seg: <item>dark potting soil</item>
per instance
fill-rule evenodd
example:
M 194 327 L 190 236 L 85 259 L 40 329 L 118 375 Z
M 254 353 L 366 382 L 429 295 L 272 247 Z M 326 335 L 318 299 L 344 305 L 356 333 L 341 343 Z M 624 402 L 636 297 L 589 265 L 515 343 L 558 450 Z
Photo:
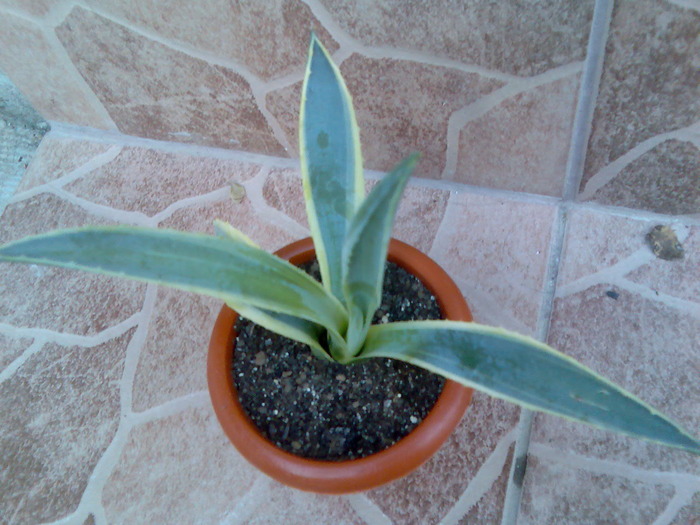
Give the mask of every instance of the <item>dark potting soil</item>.
M 236 326 L 238 334 L 233 363 L 233 375 L 241 404 L 256 425 L 267 438 L 286 451 L 303 457 L 325 460 L 342 460 L 360 458 L 380 451 L 395 443 L 413 430 L 432 408 L 444 385 L 444 379 L 415 366 L 391 359 L 373 359 L 356 364 L 346 365 L 328 362 L 315 357 L 307 346 L 271 332 L 241 317 Z M 435 299 L 419 280 L 395 264 L 387 262 L 382 303 L 374 318 L 374 323 L 442 318 Z M 316 278 L 321 279 L 316 261 L 301 267 Z

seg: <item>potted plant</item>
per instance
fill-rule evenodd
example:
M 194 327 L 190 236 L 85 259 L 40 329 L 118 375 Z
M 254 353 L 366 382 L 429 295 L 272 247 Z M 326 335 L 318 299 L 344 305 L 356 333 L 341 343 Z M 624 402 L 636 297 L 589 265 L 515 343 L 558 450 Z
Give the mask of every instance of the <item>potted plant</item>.
M 246 319 L 287 338 L 307 345 L 315 357 L 314 368 L 345 366 L 349 374 L 356 364 L 386 358 L 412 364 L 450 379 L 436 407 L 416 429 L 397 444 L 373 455 L 348 461 L 317 463 L 278 449 L 257 430 L 238 402 L 231 370 L 235 313 L 224 307 L 213 335 L 208 370 L 214 408 L 228 434 L 249 460 L 287 484 L 322 492 L 347 492 L 365 489 L 401 476 L 429 457 L 455 426 L 468 402 L 469 392 L 456 383 L 538 410 L 700 454 L 700 441 L 638 399 L 583 366 L 539 341 L 497 328 L 472 323 L 463 300 L 458 299 L 453 313 L 442 299 L 443 313 L 454 320 L 417 320 L 371 324 L 380 303 L 391 228 L 400 197 L 418 157 L 411 154 L 365 195 L 358 131 L 350 97 L 339 71 L 319 41 L 312 36 L 302 95 L 300 122 L 300 154 L 305 198 L 315 253 L 309 245 L 292 245 L 280 253 L 292 262 L 263 251 L 230 224 L 215 222 L 216 236 L 122 226 L 65 230 L 26 238 L 0 247 L 0 260 L 60 266 L 126 277 L 206 294 L 220 299 Z M 427 277 L 445 274 L 424 256 L 419 263 L 408 262 L 391 250 L 388 257 L 418 275 L 433 293 L 441 292 Z M 322 284 L 294 265 L 316 257 Z M 267 348 L 254 354 L 261 363 L 277 350 Z M 333 372 L 337 382 L 343 382 L 346 374 Z M 445 287 L 453 292 L 457 288 L 447 279 Z M 366 469 L 380 477 L 365 476 Z

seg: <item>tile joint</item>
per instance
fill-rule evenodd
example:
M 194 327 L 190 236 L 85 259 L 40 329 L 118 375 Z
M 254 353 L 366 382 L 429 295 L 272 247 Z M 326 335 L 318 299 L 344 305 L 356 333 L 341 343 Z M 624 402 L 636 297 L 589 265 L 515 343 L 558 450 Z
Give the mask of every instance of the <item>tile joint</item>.
M 547 341 L 556 288 L 556 284 L 560 267 L 570 208 L 574 202 L 582 176 L 594 111 L 604 62 L 608 33 L 612 16 L 613 0 L 596 0 L 592 20 L 575 117 L 573 126 L 565 176 L 563 198 L 557 205 L 557 213 L 552 229 L 548 266 L 546 271 L 542 302 L 538 322 L 538 340 Z M 533 412 L 524 408 L 521 411 L 517 432 L 515 448 L 510 468 L 506 493 L 503 504 L 501 525 L 515 525 L 518 519 L 532 426 Z

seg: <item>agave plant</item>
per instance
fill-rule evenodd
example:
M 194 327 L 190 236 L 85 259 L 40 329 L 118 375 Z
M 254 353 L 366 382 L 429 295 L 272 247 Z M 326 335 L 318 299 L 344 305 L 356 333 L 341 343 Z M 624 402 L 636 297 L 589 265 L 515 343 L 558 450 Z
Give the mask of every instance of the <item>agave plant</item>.
M 299 138 L 303 186 L 309 222 L 322 277 L 322 285 L 291 264 L 257 247 L 250 239 L 227 223 L 215 221 L 216 236 L 123 226 L 86 228 L 59 231 L 15 241 L 0 248 L 0 260 L 60 266 L 140 280 L 217 297 L 248 319 L 268 329 L 308 345 L 318 358 L 347 363 L 378 357 L 403 360 L 489 394 L 520 405 L 700 454 L 700 442 L 648 405 L 567 356 L 534 339 L 496 328 L 473 323 L 446 321 L 417 321 L 370 325 L 374 313 L 379 306 L 390 233 L 400 197 L 419 156 L 414 154 L 406 158 L 365 196 L 359 133 L 349 92 L 336 65 L 316 37 L 312 36 L 302 95 Z

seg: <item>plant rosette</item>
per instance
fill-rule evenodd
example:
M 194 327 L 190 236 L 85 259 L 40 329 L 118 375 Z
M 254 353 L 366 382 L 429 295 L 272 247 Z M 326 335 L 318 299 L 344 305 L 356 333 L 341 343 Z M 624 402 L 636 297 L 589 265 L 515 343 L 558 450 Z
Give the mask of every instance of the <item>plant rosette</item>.
M 351 365 L 375 358 L 388 358 L 414 365 L 466 386 L 521 406 L 700 455 L 700 442 L 685 429 L 619 386 L 541 341 L 496 327 L 458 320 L 403 320 L 377 324 L 371 323 L 381 304 L 384 274 L 391 231 L 401 195 L 418 161 L 418 154 L 409 155 L 366 194 L 359 133 L 351 98 L 338 67 L 316 37 L 312 36 L 302 91 L 299 133 L 301 175 L 308 220 L 321 278 L 321 283 L 293 264 L 261 249 L 242 232 L 226 222 L 214 221 L 215 236 L 129 226 L 90 227 L 52 232 L 18 240 L 0 247 L 0 261 L 58 266 L 139 280 L 216 297 L 245 318 L 270 331 L 308 346 L 312 354 L 323 362 Z M 281 455 L 292 466 L 287 482 L 295 484 L 303 478 L 305 461 Z M 402 454 L 402 461 L 421 463 L 407 454 Z M 394 454 L 391 447 L 377 458 Z M 263 470 L 273 468 L 267 463 L 260 463 Z M 253 450 L 255 461 L 264 456 Z M 415 432 L 403 441 L 413 442 Z M 362 490 L 351 484 L 346 490 Z M 270 448 L 262 441 L 259 448 Z
M 238 314 L 224 305 L 216 322 L 210 343 L 207 367 L 209 389 L 215 411 L 225 433 L 243 456 L 253 465 L 278 481 L 295 488 L 319 493 L 340 494 L 368 490 L 407 475 L 429 459 L 447 439 L 461 419 L 471 400 L 472 390 L 452 381 L 446 382 L 435 404 L 425 418 L 406 436 L 390 447 L 362 458 L 340 461 L 326 461 L 306 458 L 283 450 L 267 439 L 249 417 L 239 400 L 232 372 L 236 333 L 234 328 Z M 403 268 L 418 279 L 436 298 L 444 318 L 459 321 L 472 321 L 471 313 L 459 289 L 441 267 L 426 255 L 409 245 L 392 239 L 389 247 L 388 260 Z M 275 254 L 298 266 L 315 258 L 312 239 L 308 238 L 284 247 Z

